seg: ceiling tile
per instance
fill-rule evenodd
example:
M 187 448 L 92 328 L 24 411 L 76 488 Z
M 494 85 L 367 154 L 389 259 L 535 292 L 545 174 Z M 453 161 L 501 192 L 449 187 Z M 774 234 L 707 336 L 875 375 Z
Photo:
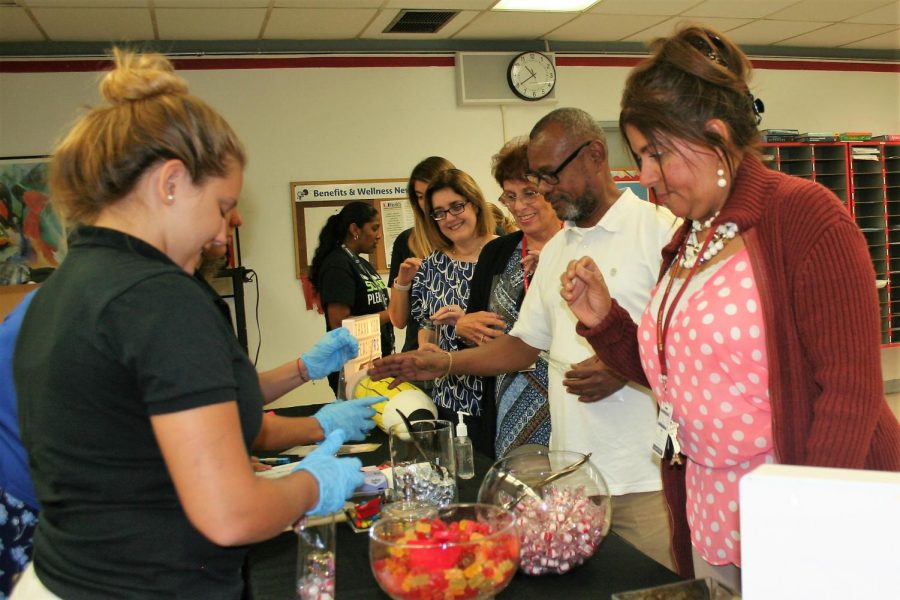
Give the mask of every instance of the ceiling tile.
M 847 22 L 860 23 L 889 24 L 900 25 L 900 2 L 893 3 L 878 9 L 852 17 L 847 19 Z
M 830 23 L 820 23 L 805 21 L 779 21 L 767 19 L 760 19 L 751 22 L 728 32 L 729 39 L 740 45 L 776 45 L 783 40 L 801 35 L 830 25 Z
M 275 0 L 274 7 L 314 8 L 379 8 L 382 4 L 382 0 Z
M 841 48 L 867 49 L 882 49 L 900 51 L 900 30 L 893 31 L 855 42 L 843 45 Z
M 776 12 L 768 16 L 773 19 L 806 20 L 814 15 L 817 21 L 829 21 L 833 22 L 840 21 L 865 13 L 885 5 L 886 0 L 801 0 L 801 1 L 781 11 Z
M 774 12 L 784 9 L 797 2 L 796 0 L 706 0 L 680 14 L 693 17 L 720 17 L 743 18 L 761 18 L 769 15 Z
M 154 38 L 149 8 L 35 8 L 30 10 L 52 41 L 121 41 L 150 40 Z M 114 28 L 109 26 L 115 24 Z
M 446 0 L 387 0 L 384 5 L 385 8 L 420 9 L 462 10 L 466 9 L 473 10 L 486 10 L 493 6 L 498 0 L 453 0 L 451 3 Z
M 165 40 L 238 40 L 257 39 L 266 15 L 266 8 L 235 8 L 199 9 L 156 8 L 156 13 L 159 38 Z
M 474 20 L 453 38 L 458 39 L 474 39 L 478 38 L 499 39 L 540 39 L 548 32 L 574 18 L 573 13 L 523 13 L 502 11 L 484 13 Z
M 658 15 L 653 16 L 606 15 L 592 14 L 584 14 L 554 30 L 547 35 L 547 39 L 558 41 L 584 41 L 601 42 L 618 41 L 638 33 L 666 20 L 665 16 Z
M 45 39 L 43 35 L 28 16 L 25 9 L 17 7 L 0 7 L 0 42 L 15 42 L 44 41 Z
M 154 7 L 158 9 L 161 8 L 267 8 L 269 4 L 270 0 L 154 0 Z
M 695 24 L 696 20 L 685 17 L 674 17 L 664 21 L 645 30 L 634 34 L 621 41 L 628 41 L 641 42 L 646 44 L 659 37 L 669 37 L 673 35 L 677 29 L 684 25 Z M 710 17 L 703 19 L 703 25 L 712 29 L 722 32 L 728 32 L 741 26 L 745 25 L 751 21 L 747 19 L 735 19 Z
M 264 39 L 356 39 L 376 14 L 375 9 L 308 9 L 276 8 L 271 11 L 269 20 L 263 35 Z
M 431 34 L 401 33 L 384 33 L 384 31 L 396 17 L 399 11 L 395 10 L 382 10 L 364 31 L 361 37 L 368 39 L 393 39 L 402 40 L 447 39 L 452 37 L 476 17 L 480 13 L 477 11 L 461 11 L 442 27 L 438 32 Z
M 66 8 L 81 8 L 85 7 L 104 8 L 149 8 L 148 0 L 27 0 L 27 4 L 29 8 L 49 7 Z
M 677 15 L 697 4 L 699 0 L 646 0 L 639 2 L 632 0 L 604 0 L 589 10 L 589 13 L 633 15 L 651 15 L 670 16 Z
M 894 25 L 884 25 L 837 23 L 812 32 L 784 40 L 781 44 L 787 46 L 823 47 L 829 48 L 840 47 L 896 29 Z

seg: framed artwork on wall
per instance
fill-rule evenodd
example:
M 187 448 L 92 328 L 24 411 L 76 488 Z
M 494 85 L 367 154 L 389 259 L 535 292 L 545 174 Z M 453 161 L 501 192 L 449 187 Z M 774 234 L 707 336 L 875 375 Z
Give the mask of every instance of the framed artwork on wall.
M 13 284 L 22 283 L 28 279 L 31 272 L 37 269 L 56 268 L 66 254 L 65 232 L 60 220 L 51 205 L 48 182 L 49 157 L 22 157 L 0 158 L 0 284 Z

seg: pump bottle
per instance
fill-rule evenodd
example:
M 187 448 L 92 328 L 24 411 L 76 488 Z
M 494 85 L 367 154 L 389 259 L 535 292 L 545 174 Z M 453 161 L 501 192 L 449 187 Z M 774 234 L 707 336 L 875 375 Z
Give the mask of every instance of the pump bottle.
M 457 465 L 457 474 L 460 479 L 470 479 L 474 477 L 474 462 L 473 447 L 471 439 L 467 436 L 467 428 L 463 418 L 466 413 L 457 410 L 459 423 L 456 426 L 456 436 L 454 439 L 454 447 Z

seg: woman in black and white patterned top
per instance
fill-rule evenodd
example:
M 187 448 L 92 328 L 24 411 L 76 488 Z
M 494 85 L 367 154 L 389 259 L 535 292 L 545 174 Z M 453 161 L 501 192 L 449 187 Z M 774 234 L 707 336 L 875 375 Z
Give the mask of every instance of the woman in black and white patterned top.
M 457 169 L 450 169 L 440 174 L 429 186 L 426 192 L 426 211 L 432 218 L 426 225 L 428 238 L 436 250 L 424 260 L 413 281 L 411 293 L 411 314 L 420 327 L 420 345 L 430 341 L 438 345 L 441 351 L 453 352 L 461 348 L 464 343 L 456 338 L 455 321 L 464 314 L 469 296 L 469 283 L 482 247 L 494 237 L 494 218 L 479 188 L 471 176 Z M 476 435 L 481 411 L 482 383 L 480 377 L 451 375 L 439 379 L 436 383 L 433 396 L 441 418 L 456 420 L 456 411 L 461 410 L 473 416 L 466 419 L 471 435 Z M 432 329 L 437 339 L 428 339 Z

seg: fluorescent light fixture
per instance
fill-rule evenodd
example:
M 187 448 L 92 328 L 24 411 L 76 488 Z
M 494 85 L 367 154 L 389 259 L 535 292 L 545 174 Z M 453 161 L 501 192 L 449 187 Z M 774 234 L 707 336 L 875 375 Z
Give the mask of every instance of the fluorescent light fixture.
M 501 11 L 531 11 L 554 12 L 574 12 L 581 11 L 597 3 L 599 0 L 501 0 L 491 9 Z

